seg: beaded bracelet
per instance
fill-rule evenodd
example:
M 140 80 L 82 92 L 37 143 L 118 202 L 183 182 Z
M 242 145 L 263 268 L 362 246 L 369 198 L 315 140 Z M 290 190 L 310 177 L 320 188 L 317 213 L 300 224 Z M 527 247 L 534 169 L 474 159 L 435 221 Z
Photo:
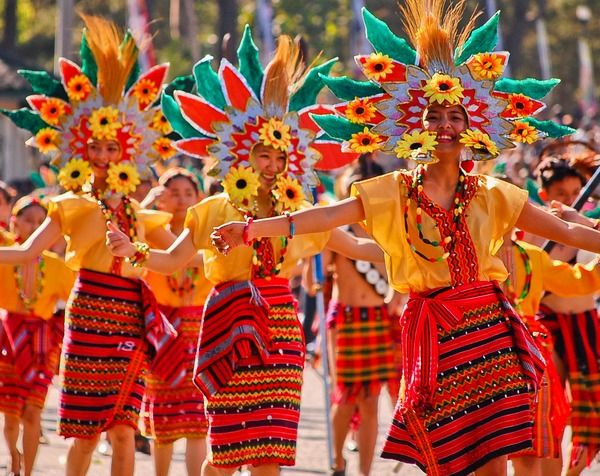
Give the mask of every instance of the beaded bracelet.
M 133 256 L 127 258 L 127 261 L 134 267 L 138 268 L 143 267 L 149 258 L 150 250 L 148 244 L 141 242 L 137 241 L 133 243 L 136 249 L 136 251 Z
M 243 243 L 247 246 L 250 246 L 249 233 L 250 227 L 253 221 L 253 217 L 252 216 L 248 216 L 247 218 L 246 216 L 246 221 L 243 229 L 242 236 Z
M 294 217 L 289 213 L 291 212 L 285 212 L 284 214 L 286 217 L 289 223 L 289 233 L 287 238 L 290 239 L 294 238 L 295 232 L 295 228 Z

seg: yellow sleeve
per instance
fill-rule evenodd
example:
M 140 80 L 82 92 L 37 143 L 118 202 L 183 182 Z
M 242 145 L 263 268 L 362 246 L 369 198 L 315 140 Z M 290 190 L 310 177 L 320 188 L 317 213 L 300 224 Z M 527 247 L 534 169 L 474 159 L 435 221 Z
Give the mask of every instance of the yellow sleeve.
M 210 240 L 210 235 L 214 227 L 232 220 L 242 220 L 241 214 L 230 205 L 229 205 L 226 197 L 223 193 L 206 198 L 192 207 L 189 208 L 185 219 L 184 226 L 189 229 L 194 245 L 197 249 L 207 249 L 214 250 Z
M 586 265 L 578 264 L 572 266 L 562 261 L 554 260 L 544 251 L 540 249 L 539 252 L 541 260 L 542 266 L 543 285 L 545 290 L 562 297 L 571 297 L 588 295 L 600 290 L 600 270 L 598 264 L 598 257 Z
M 501 180 L 485 176 L 489 199 L 488 204 L 488 210 L 493 228 L 492 239 L 501 240 L 505 234 L 513 229 L 528 198 L 528 192 L 516 186 Z
M 93 212 L 97 207 L 96 203 L 89 198 L 82 195 L 77 195 L 72 192 L 67 192 L 52 199 L 49 204 L 47 215 L 60 225 L 61 232 L 65 235 L 71 235 L 75 232 L 82 234 L 81 226 L 83 218 L 91 212 Z
M 140 208 L 136 212 L 137 217 L 143 228 L 146 235 L 150 234 L 154 229 L 161 227 L 166 227 L 170 223 L 172 216 L 171 214 L 166 212 L 153 210 L 144 209 Z

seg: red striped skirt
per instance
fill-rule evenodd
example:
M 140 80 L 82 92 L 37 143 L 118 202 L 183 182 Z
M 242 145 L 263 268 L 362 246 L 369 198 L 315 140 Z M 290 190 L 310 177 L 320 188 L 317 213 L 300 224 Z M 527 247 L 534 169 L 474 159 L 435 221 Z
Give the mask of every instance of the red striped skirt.
M 567 367 L 569 384 L 571 396 L 571 416 L 570 423 L 573 433 L 572 439 L 574 450 L 581 446 L 588 447 L 587 462 L 589 466 L 600 449 L 600 325 L 598 319 L 598 314 L 595 309 L 575 314 L 555 313 L 545 306 L 540 308 L 539 318 L 552 334 L 555 350 Z
M 219 467 L 237 467 L 244 464 L 261 465 L 268 464 L 295 465 L 297 432 L 300 410 L 301 389 L 303 378 L 304 350 L 302 328 L 297 318 L 296 303 L 291 293 L 287 279 L 275 278 L 270 280 L 256 280 L 252 282 L 268 305 L 266 324 L 270 341 L 269 348 L 272 353 L 267 364 L 257 350 L 252 350 L 249 355 L 237 359 L 232 376 L 223 387 L 207 399 L 206 410 L 209 422 L 208 438 L 210 443 L 209 460 L 212 465 Z M 207 313 L 213 296 L 228 290 L 229 282 L 216 287 L 206 303 Z M 221 312 L 230 312 L 234 306 L 247 304 L 234 301 L 221 302 Z
M 181 438 L 206 438 L 208 425 L 204 410 L 204 396 L 189 377 L 181 380 L 177 385 L 172 386 L 150 371 L 146 379 L 146 387 L 142 407 L 142 411 L 144 426 L 144 435 L 154 439 L 156 445 L 170 444 Z M 203 311 L 203 306 L 190 306 L 175 308 L 161 306 L 161 310 L 178 333 L 177 339 L 181 341 L 186 351 L 189 376 L 193 371 L 195 354 Z M 167 360 L 170 356 L 164 355 Z
M 384 383 L 393 382 L 400 378 L 394 360 L 394 353 L 391 330 L 392 324 L 386 306 L 372 307 L 353 307 L 331 302 L 329 307 L 328 324 L 336 329 L 336 387 L 333 397 L 333 403 L 354 403 L 358 396 L 378 395 Z
M 495 283 L 481 282 L 445 289 L 435 290 L 425 295 L 412 295 L 402 317 L 404 349 L 403 382 L 408 382 L 402 390 L 382 454 L 386 458 L 416 464 L 429 475 L 449 476 L 469 474 L 493 458 L 528 448 L 532 445 L 533 399 L 543 368 L 543 361 L 524 325 L 512 309 Z M 428 371 L 432 371 L 433 392 L 423 395 L 425 405 L 418 405 L 418 399 L 408 400 L 408 396 L 428 387 Z M 422 328 L 418 324 L 424 319 L 428 320 Z M 422 340 L 430 331 L 432 339 Z M 418 381 L 422 387 L 410 389 Z M 414 346 L 418 343 L 421 347 L 415 353 Z M 427 359 L 437 353 L 437 359 Z M 410 332 L 416 327 L 418 333 Z M 451 317 L 456 319 L 448 324 Z
M 60 378 L 60 392 L 58 414 L 58 433 L 65 437 L 91 438 L 117 424 L 123 424 L 137 428 L 144 387 L 144 374 L 147 368 L 147 344 L 144 338 L 144 320 L 140 282 L 119 276 L 81 269 L 67 305 L 65 320 L 65 335 L 61 357 Z

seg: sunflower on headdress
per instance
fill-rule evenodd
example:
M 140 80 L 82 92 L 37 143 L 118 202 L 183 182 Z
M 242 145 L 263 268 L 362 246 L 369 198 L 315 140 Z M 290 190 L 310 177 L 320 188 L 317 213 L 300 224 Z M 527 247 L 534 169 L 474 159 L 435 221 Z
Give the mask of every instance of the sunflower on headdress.
M 414 159 L 423 154 L 427 154 L 434 151 L 437 144 L 436 135 L 437 134 L 426 131 L 412 131 L 414 132 L 404 134 L 394 150 L 398 158 L 403 159 Z
M 477 129 L 466 129 L 461 135 L 460 143 L 461 142 L 467 147 L 471 148 L 475 154 L 488 154 L 494 157 L 498 155 L 499 151 L 497 146 L 491 139 L 489 135 Z
M 393 61 L 389 56 L 381 53 L 371 53 L 364 63 L 363 70 L 368 78 L 375 81 L 379 81 L 386 78 L 387 75 L 392 73 L 393 69 Z
M 376 115 L 376 107 L 366 99 L 356 97 L 353 101 L 349 102 L 344 112 L 348 120 L 354 123 L 363 124 L 370 122 Z
M 508 99 L 508 104 L 505 111 L 506 116 L 512 118 L 522 117 L 526 117 L 530 116 L 534 114 L 536 110 L 536 103 L 532 100 L 526 96 L 521 94 L 511 94 Z
M 368 127 L 364 127 L 364 131 L 352 134 L 351 138 L 348 142 L 351 149 L 352 150 L 358 153 L 366 153 L 373 152 L 381 148 L 382 138 L 377 134 L 370 131 Z
M 502 74 L 504 70 L 504 60 L 502 56 L 491 52 L 479 53 L 473 56 L 471 60 L 469 61 L 468 66 L 475 79 L 479 81 L 486 80 L 497 80 Z
M 289 125 L 285 124 L 280 120 L 276 118 L 271 118 L 262 125 L 259 131 L 259 139 L 263 144 L 285 152 L 287 151 L 291 143 L 291 136 L 290 131 L 291 129 Z
M 158 131 L 163 135 L 166 135 L 172 132 L 172 127 L 168 120 L 161 110 L 157 110 L 154 114 L 152 119 L 151 126 L 154 129 Z
M 140 177 L 135 165 L 128 161 L 122 161 L 118 163 L 113 163 L 109 166 L 106 183 L 111 190 L 119 194 L 127 195 L 135 191 L 136 187 L 140 182 Z
M 305 198 L 303 190 L 298 180 L 292 177 L 287 177 L 283 176 L 278 179 L 276 188 L 274 193 L 282 210 L 291 211 L 295 211 L 299 209 Z
M 57 130 L 52 128 L 43 128 L 38 131 L 35 136 L 35 144 L 41 153 L 46 154 L 52 151 L 57 150 L 58 146 L 59 135 Z
M 175 155 L 177 151 L 173 145 L 171 140 L 165 137 L 161 137 L 153 143 L 153 147 L 157 152 L 160 156 L 162 160 L 167 160 L 171 158 Z
M 446 74 L 436 73 L 426 82 L 422 89 L 425 94 L 425 97 L 429 99 L 430 104 L 436 102 L 440 104 L 446 102 L 450 104 L 459 104 L 464 96 L 463 93 L 464 90 L 460 83 L 460 79 Z
M 43 102 L 43 103 L 40 107 L 40 115 L 43 120 L 48 124 L 53 125 L 58 125 L 61 119 L 65 114 L 67 110 L 64 102 L 58 99 L 54 98 L 49 98 Z
M 121 122 L 119 122 L 119 112 L 117 108 L 110 106 L 105 106 L 92 111 L 89 120 L 89 127 L 92 132 L 94 138 L 101 140 L 115 140 L 118 131 L 122 126 Z
M 531 144 L 539 139 L 539 135 L 536 128 L 523 121 L 514 121 L 514 127 L 510 134 L 510 138 L 515 141 L 528 144 Z
M 89 94 L 92 90 L 92 85 L 88 77 L 83 74 L 78 74 L 70 78 L 67 84 L 66 92 L 68 96 L 71 101 L 81 101 L 85 99 Z
M 67 163 L 60 171 L 58 175 L 58 179 L 62 187 L 68 190 L 78 190 L 86 183 L 87 183 L 92 173 L 91 167 L 87 161 L 80 158 L 73 158 L 67 162 Z
M 139 80 L 132 90 L 132 95 L 141 103 L 145 105 L 152 103 L 156 98 L 158 93 L 158 89 L 154 81 L 152 81 L 149 79 L 143 79 Z
M 238 167 L 231 167 L 223 182 L 223 186 L 231 201 L 237 204 L 248 206 L 252 197 L 258 193 L 259 183 L 258 177 L 251 167 L 246 167 L 240 166 Z

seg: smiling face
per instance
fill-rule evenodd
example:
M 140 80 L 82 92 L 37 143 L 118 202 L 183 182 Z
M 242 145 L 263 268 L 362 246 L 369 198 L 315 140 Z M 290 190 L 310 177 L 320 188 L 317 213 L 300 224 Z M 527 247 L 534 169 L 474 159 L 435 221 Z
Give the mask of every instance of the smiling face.
M 30 205 L 22 210 L 18 215 L 13 218 L 12 223 L 12 231 L 23 241 L 27 240 L 31 235 L 42 223 L 46 217 L 46 211 L 41 205 Z
M 259 176 L 260 189 L 268 192 L 274 187 L 277 180 L 278 175 L 285 171 L 287 164 L 287 157 L 285 153 L 272 147 L 259 143 L 252 149 L 250 161 Z
M 107 176 L 108 168 L 111 163 L 116 163 L 120 160 L 122 153 L 121 146 L 117 141 L 109 140 L 104 140 L 90 139 L 86 147 L 87 156 L 93 171 L 94 177 L 97 179 L 105 179 Z
M 196 204 L 200 198 L 199 193 L 196 187 L 189 178 L 182 176 L 176 176 L 168 180 L 165 186 L 165 193 L 160 200 L 160 209 L 176 215 L 185 214 L 188 208 Z
M 461 133 L 465 131 L 468 127 L 468 120 L 465 112 L 462 107 L 457 105 L 451 106 L 434 104 L 429 107 L 426 112 L 423 121 L 423 125 L 426 130 L 437 134 L 436 139 L 438 143 L 435 150 L 435 155 L 441 160 L 445 158 L 458 158 L 464 146 L 459 142 Z

